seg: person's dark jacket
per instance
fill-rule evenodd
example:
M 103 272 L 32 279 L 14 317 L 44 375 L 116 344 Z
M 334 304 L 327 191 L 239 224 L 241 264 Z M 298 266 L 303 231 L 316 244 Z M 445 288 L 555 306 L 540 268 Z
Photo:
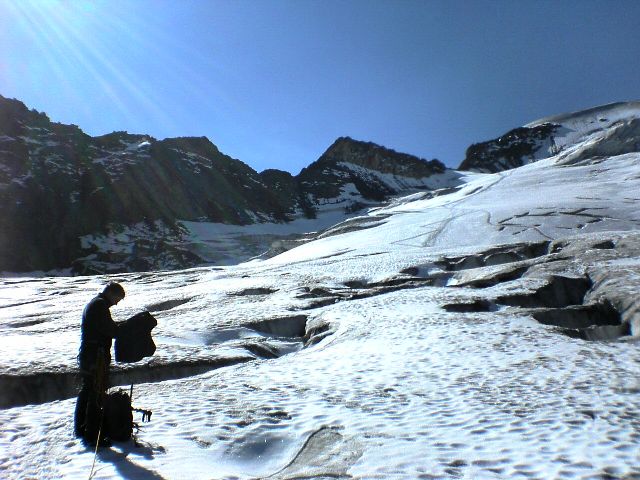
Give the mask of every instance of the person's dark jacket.
M 102 294 L 100 294 L 88 303 L 83 312 L 81 328 L 81 343 L 79 359 L 81 369 L 89 369 L 95 364 L 98 354 L 102 354 L 107 364 L 110 362 L 110 352 L 112 341 L 116 334 L 117 326 L 111 316 L 109 309 L 112 305 L 108 299 Z

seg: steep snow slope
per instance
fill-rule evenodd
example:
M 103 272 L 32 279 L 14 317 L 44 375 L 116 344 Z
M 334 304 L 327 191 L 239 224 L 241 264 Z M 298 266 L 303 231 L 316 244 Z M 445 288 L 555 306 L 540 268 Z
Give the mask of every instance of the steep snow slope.
M 0 283 L 0 344 L 4 353 L 0 366 L 0 476 L 8 478 L 88 478 L 95 457 L 72 437 L 73 377 L 81 308 L 109 278 L 122 280 L 129 294 L 113 313 L 122 319 L 145 307 L 158 317 L 156 357 L 139 365 L 119 367 L 113 378 L 123 386 L 135 380 L 134 404 L 154 410 L 153 420 L 138 433 L 139 447 L 130 442 L 99 451 L 93 478 L 168 479 L 254 478 L 376 478 L 557 479 L 639 478 L 640 422 L 639 369 L 640 299 L 640 154 L 632 153 L 610 157 L 558 156 L 500 174 L 468 174 L 462 188 L 415 194 L 318 234 L 315 240 L 270 259 L 231 267 L 97 277 L 3 279 Z
M 491 175 L 468 175 L 466 184 L 453 193 L 432 198 L 430 194 L 419 194 L 409 197 L 409 201 L 374 210 L 367 216 L 349 220 L 353 226 L 362 221 L 366 226 L 377 221 L 380 225 L 368 235 L 354 234 L 319 240 L 278 256 L 271 261 L 280 263 L 315 257 L 320 250 L 324 254 L 334 254 L 345 249 L 345 243 L 359 249 L 366 248 L 376 249 L 381 242 L 421 251 L 438 252 L 451 247 L 473 246 L 512 242 L 549 240 L 576 233 L 634 229 L 640 227 L 640 215 L 636 210 L 640 195 L 640 181 L 635 170 L 639 154 L 628 154 L 610 158 L 603 162 L 599 160 L 587 161 L 568 167 L 557 157 L 513 170 Z
M 597 130 L 608 128 L 614 124 L 621 121 L 627 121 L 636 118 L 640 118 L 640 102 L 618 102 L 600 106 L 585 110 L 546 117 L 529 123 L 524 127 L 533 127 L 547 123 L 551 123 L 561 125 L 567 129 L 583 136 Z M 567 143 L 575 143 L 570 141 L 571 137 L 567 137 Z M 573 140 L 580 137 L 574 136 Z

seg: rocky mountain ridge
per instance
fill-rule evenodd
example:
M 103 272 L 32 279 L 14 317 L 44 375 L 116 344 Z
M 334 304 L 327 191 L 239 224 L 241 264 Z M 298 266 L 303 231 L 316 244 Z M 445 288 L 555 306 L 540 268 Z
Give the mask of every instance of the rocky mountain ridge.
M 588 158 L 618 155 L 640 151 L 640 102 L 616 103 L 572 113 L 543 118 L 510 131 L 496 139 L 471 145 L 458 170 L 449 169 L 437 160 L 427 160 L 348 137 L 338 138 L 317 160 L 297 174 L 271 169 L 259 172 L 223 153 L 206 137 L 187 137 L 158 140 L 150 136 L 116 132 L 92 138 L 76 126 L 52 122 L 45 114 L 27 108 L 21 101 L 0 97 L 0 272 L 57 271 L 66 274 L 86 274 L 182 268 L 205 264 L 232 264 L 261 255 L 274 255 L 316 236 L 354 227 L 365 209 L 378 208 L 393 198 L 418 192 L 435 197 L 462 186 L 473 172 L 496 173 L 553 157 L 566 166 Z
M 88 136 L 79 127 L 52 122 L 45 114 L 29 109 L 20 101 L 0 97 L 0 202 L 3 212 L 0 222 L 0 270 L 16 272 L 72 268 L 69 273 L 91 273 L 188 267 L 210 261 L 189 247 L 189 232 L 181 221 L 243 226 L 267 223 L 284 225 L 299 218 L 314 218 L 325 205 L 339 206 L 347 215 L 396 195 L 438 186 L 446 169 L 438 160 L 428 161 L 369 143 L 355 141 L 347 137 L 339 139 L 316 161 L 296 176 L 277 170 L 257 172 L 247 165 L 222 153 L 205 137 L 190 137 L 159 140 L 149 136 L 117 132 L 97 137 Z M 267 248 L 259 244 L 251 253 L 255 254 Z M 114 248 L 113 243 L 127 243 L 126 248 Z

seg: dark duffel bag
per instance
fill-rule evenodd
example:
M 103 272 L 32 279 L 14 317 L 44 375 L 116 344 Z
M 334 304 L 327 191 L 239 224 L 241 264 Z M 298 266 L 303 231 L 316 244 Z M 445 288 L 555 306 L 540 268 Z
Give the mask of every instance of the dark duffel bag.
M 157 320 L 148 312 L 141 312 L 119 324 L 116 334 L 114 347 L 115 355 L 115 361 L 123 363 L 131 363 L 139 361 L 154 354 L 156 347 L 151 335 L 151 331 L 157 324 Z
M 126 441 L 130 439 L 133 433 L 133 416 L 130 396 L 123 390 L 118 390 L 107 395 L 104 408 L 103 431 L 103 437 L 107 437 L 115 441 Z

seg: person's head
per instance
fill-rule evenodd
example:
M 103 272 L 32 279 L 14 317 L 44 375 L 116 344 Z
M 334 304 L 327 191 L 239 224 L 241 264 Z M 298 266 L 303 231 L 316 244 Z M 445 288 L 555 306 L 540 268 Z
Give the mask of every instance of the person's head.
M 115 305 L 125 297 L 125 292 L 123 287 L 118 283 L 114 282 L 110 282 L 103 290 L 103 294 L 109 301 L 113 305 Z

